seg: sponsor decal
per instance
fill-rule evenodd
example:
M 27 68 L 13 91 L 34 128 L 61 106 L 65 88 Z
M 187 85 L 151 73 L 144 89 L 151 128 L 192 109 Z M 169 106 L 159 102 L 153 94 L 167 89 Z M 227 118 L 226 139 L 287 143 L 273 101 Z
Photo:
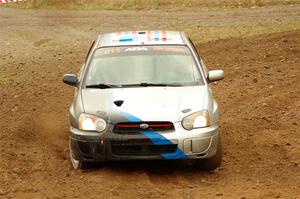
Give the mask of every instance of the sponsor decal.
M 112 42 L 121 42 L 119 43 L 128 42 L 141 42 L 143 43 L 147 41 L 149 42 L 154 41 L 158 42 L 161 41 L 166 42 L 164 41 L 169 41 L 174 40 L 170 37 L 168 37 L 167 31 L 150 31 L 144 32 L 146 31 L 142 31 L 136 32 L 138 31 L 134 31 L 132 32 L 118 32 L 112 35 Z
M 133 40 L 133 38 L 127 37 L 123 37 L 125 38 L 121 38 L 120 37 L 119 42 L 132 42 Z
M 152 45 L 154 46 L 147 46 L 127 47 L 116 47 L 104 48 L 100 50 L 98 50 L 95 56 L 95 58 L 101 57 L 102 56 L 121 55 L 125 53 L 138 55 L 139 54 L 134 54 L 139 52 L 142 53 L 144 55 L 151 54 L 153 51 L 153 55 L 156 51 L 158 53 L 163 52 L 173 54 L 183 54 L 181 55 L 189 54 L 189 49 L 181 46 L 162 46 L 156 45 L 158 46 Z
M 155 41 L 159 41 L 160 40 L 159 36 L 159 32 L 157 31 L 155 31 L 154 34 L 155 35 L 154 38 Z
M 148 51 L 148 48 L 144 47 L 130 47 L 126 49 L 125 48 L 125 52 L 132 51 Z

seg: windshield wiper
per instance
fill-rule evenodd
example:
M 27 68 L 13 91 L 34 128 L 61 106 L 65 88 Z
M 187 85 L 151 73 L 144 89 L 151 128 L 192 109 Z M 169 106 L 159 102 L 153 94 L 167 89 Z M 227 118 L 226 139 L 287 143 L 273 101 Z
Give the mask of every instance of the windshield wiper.
M 131 84 L 123 85 L 121 86 L 128 87 L 161 87 L 172 86 L 170 87 L 183 86 L 180 84 L 171 84 L 155 83 L 142 83 L 138 84 Z
M 112 88 L 116 88 L 121 87 L 117 85 L 105 84 L 96 84 L 94 85 L 86 85 L 86 88 L 97 88 L 101 89 Z
M 155 83 L 141 83 L 138 85 L 142 87 L 155 86 L 159 86 L 157 87 L 164 86 L 174 86 L 174 84 L 169 84 Z

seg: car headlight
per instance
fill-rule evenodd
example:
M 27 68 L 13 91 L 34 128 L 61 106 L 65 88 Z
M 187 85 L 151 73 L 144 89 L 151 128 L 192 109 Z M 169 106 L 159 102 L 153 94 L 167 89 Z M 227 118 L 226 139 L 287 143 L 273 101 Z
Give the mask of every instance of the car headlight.
M 93 115 L 85 114 L 81 114 L 79 118 L 79 129 L 81 130 L 94 131 L 101 132 L 105 130 L 106 126 L 106 121 L 103 119 Z
M 187 130 L 191 130 L 197 128 L 201 128 L 210 126 L 210 121 L 209 112 L 206 110 L 202 110 L 204 111 L 197 112 L 187 116 L 183 118 L 182 122 L 182 126 Z

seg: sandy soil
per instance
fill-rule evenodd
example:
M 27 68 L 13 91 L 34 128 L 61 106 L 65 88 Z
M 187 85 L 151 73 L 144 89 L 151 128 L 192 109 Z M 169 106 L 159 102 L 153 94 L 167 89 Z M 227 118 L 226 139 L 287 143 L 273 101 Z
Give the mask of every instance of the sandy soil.
M 226 80 L 213 85 L 214 94 L 221 106 L 221 124 L 224 149 L 224 159 L 220 168 L 212 172 L 199 171 L 177 162 L 127 162 L 109 163 L 88 171 L 74 171 L 69 163 L 68 138 L 68 107 L 72 99 L 73 89 L 63 84 L 61 80 L 64 73 L 75 73 L 79 68 L 92 41 L 99 32 L 129 29 L 162 28 L 172 24 L 182 30 L 185 21 L 189 21 L 191 26 L 201 22 L 215 25 L 227 23 L 252 23 L 252 21 L 281 20 L 288 19 L 299 20 L 299 5 L 267 8 L 218 12 L 176 12 L 148 11 L 144 12 L 126 11 L 122 12 L 110 11 L 89 11 L 83 12 L 0 9 L 0 110 L 0 198 L 159 198 L 300 198 L 300 85 L 300 30 L 213 41 L 197 44 L 198 49 L 210 69 L 219 68 L 226 71 Z M 160 20 L 160 16 L 165 16 L 165 20 Z

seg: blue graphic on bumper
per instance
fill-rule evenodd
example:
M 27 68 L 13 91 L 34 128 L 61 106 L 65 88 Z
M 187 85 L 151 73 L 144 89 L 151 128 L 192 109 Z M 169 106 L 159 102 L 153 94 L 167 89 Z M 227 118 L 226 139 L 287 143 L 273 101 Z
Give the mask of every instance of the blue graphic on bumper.
M 178 148 L 177 148 L 176 152 L 172 153 L 167 153 L 161 154 L 162 157 L 166 159 L 185 159 L 189 158 L 183 153 L 183 151 Z
M 141 131 L 139 132 L 149 138 L 152 142 L 153 144 L 158 145 L 166 145 L 173 144 L 172 142 L 163 136 L 159 133 L 151 131 Z M 175 152 L 173 153 L 164 153 L 160 155 L 165 159 L 187 159 L 187 157 L 183 152 L 183 151 L 178 148 L 177 148 Z M 122 112 L 123 116 L 127 118 L 129 121 L 134 122 L 143 122 L 142 120 L 138 118 L 127 113 Z
M 146 131 L 142 131 L 139 133 L 141 133 L 149 138 L 154 143 L 152 144 L 159 145 L 164 145 L 173 144 L 172 142 L 164 137 L 159 133 Z M 183 152 L 183 151 L 178 148 L 177 147 L 176 152 L 172 153 L 165 153 L 161 154 L 162 157 L 166 159 L 187 159 L 187 157 Z

